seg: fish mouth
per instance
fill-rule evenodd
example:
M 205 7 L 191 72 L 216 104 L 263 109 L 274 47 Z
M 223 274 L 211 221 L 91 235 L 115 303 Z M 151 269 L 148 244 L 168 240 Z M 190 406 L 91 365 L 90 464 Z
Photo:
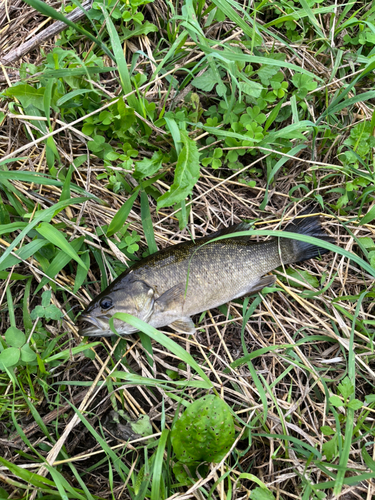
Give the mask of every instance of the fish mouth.
M 97 316 L 91 316 L 90 314 L 84 313 L 77 320 L 79 331 L 79 335 L 93 337 L 110 336 L 117 335 L 109 328 L 109 319 L 112 317 L 107 315 Z M 117 334 L 121 336 L 130 334 L 134 333 L 138 331 L 137 329 L 125 323 L 116 326 L 116 330 Z
M 84 336 L 112 336 L 113 332 L 109 328 L 107 323 L 103 321 L 96 317 L 91 316 L 87 314 L 83 314 L 78 318 L 79 335 Z

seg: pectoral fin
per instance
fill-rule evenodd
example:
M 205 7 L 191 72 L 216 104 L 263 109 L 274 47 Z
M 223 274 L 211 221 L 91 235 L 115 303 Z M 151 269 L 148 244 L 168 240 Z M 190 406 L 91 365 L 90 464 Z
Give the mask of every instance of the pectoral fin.
M 263 288 L 268 287 L 274 286 L 274 285 L 276 281 L 276 276 L 271 275 L 267 275 L 262 277 L 254 284 L 250 287 L 246 294 L 246 296 L 254 294 L 261 291 Z
M 155 302 L 154 306 L 157 310 L 161 311 L 173 309 L 175 306 L 182 307 L 184 300 L 185 287 L 185 283 L 180 283 L 168 290 L 159 297 Z
M 175 321 L 169 325 L 168 326 L 180 333 L 195 334 L 196 331 L 195 326 L 191 318 L 189 317 L 184 317 Z

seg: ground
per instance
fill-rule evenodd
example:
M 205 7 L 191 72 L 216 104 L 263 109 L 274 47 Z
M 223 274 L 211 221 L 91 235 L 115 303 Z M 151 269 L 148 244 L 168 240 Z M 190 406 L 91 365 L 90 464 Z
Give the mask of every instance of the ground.
M 373 324 L 375 261 L 374 228 L 374 98 L 375 11 L 371 2 L 325 3 L 304 0 L 251 3 L 184 1 L 175 4 L 165 1 L 95 2 L 87 15 L 81 11 L 64 31 L 56 24 L 72 14 L 77 2 L 13 1 L 0 4 L 0 280 L 0 498 L 230 499 L 372 499 L 375 493 Z M 243 221 L 250 223 L 254 241 L 268 238 L 307 207 L 318 214 L 335 247 L 321 257 L 274 270 L 275 286 L 194 317 L 196 335 L 182 335 L 166 327 L 161 333 L 150 329 L 125 337 L 81 338 L 76 321 L 83 308 L 134 262 L 165 247 L 198 238 Z M 188 435 L 176 433 L 186 408 Z

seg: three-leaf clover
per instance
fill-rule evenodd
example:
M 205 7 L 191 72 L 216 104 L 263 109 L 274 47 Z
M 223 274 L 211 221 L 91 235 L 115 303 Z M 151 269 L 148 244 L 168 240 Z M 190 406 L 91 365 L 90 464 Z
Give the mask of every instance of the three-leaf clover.
M 56 305 L 50 304 L 51 298 L 51 290 L 48 290 L 42 293 L 42 304 L 37 306 L 33 310 L 30 315 L 31 319 L 35 320 L 38 318 L 44 318 L 48 320 L 52 319 L 57 320 L 61 318 L 62 314 L 60 310 Z
M 5 348 L 0 354 L 0 370 L 15 366 L 21 361 L 26 363 L 30 363 L 36 359 L 36 355 L 35 353 L 26 342 L 26 335 L 14 326 L 9 327 L 5 333 L 5 339 L 6 343 L 9 347 Z
M 293 74 L 292 81 L 296 88 L 297 86 L 297 96 L 303 99 L 306 97 L 307 93 L 316 89 L 317 87 L 317 83 L 307 75 L 299 73 L 296 73 L 294 76 Z

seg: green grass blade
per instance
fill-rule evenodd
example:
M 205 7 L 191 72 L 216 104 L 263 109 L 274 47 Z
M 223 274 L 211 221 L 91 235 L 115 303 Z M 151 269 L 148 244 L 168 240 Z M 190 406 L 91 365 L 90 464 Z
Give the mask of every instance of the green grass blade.
M 150 254 L 152 254 L 158 251 L 155 239 L 152 221 L 147 193 L 142 190 L 141 193 L 141 214 L 142 224 L 144 231 L 147 243 L 149 248 Z
M 244 18 L 234 9 L 240 10 L 244 17 L 248 17 L 247 13 L 243 9 L 241 5 L 236 2 L 232 0 L 213 0 L 213 3 L 233 22 L 242 29 L 245 34 L 251 39 L 254 37 L 254 30 L 247 23 Z M 233 5 L 235 9 L 232 6 Z
M 20 264 L 20 259 L 25 260 L 32 256 L 48 243 L 46 240 L 40 239 L 36 239 L 27 244 L 23 246 L 15 252 L 15 255 L 9 255 L 0 265 L 0 270 L 6 269 L 14 265 Z M 19 257 L 17 259 L 16 255 Z
M 6 258 L 13 250 L 33 228 L 43 221 L 50 221 L 55 215 L 68 206 L 72 204 L 78 204 L 88 200 L 87 196 L 73 199 L 61 201 L 55 204 L 51 207 L 38 213 L 33 220 L 33 221 L 28 224 L 27 227 L 22 230 L 13 241 L 0 257 L 0 265 Z
M 121 380 L 126 380 L 129 384 L 149 386 L 153 387 L 164 386 L 190 387 L 206 389 L 210 389 L 212 385 L 203 380 L 189 380 L 191 381 L 183 380 L 165 380 L 146 377 L 130 373 L 116 371 L 112 373 L 112 376 Z
M 280 159 L 275 165 L 269 175 L 267 181 L 266 189 L 263 202 L 261 204 L 259 208 L 260 210 L 264 210 L 264 209 L 268 202 L 268 195 L 269 185 L 272 183 L 275 176 L 278 171 L 289 159 L 286 155 L 280 158 Z M 294 156 L 294 155 L 298 154 L 301 150 L 306 148 L 308 146 L 306 145 L 299 145 L 294 148 L 288 152 L 288 155 Z
M 334 106 L 327 108 L 327 112 L 324 115 L 331 114 L 333 115 L 336 114 L 343 109 L 344 109 L 358 102 L 365 102 L 371 99 L 374 99 L 375 95 L 375 91 L 371 91 L 365 92 L 350 98 Z
M 44 97 L 44 109 L 45 115 L 47 119 L 47 123 L 48 125 L 49 131 L 51 131 L 50 116 L 51 109 L 52 93 L 53 86 L 55 82 L 53 78 L 52 78 L 47 81 L 47 83 L 45 88 Z
M 45 274 L 51 278 L 55 278 L 56 275 L 70 262 L 71 258 L 68 254 L 64 252 L 63 254 L 59 253 L 52 261 L 45 271 Z M 84 238 L 83 236 L 76 239 L 69 243 L 71 247 L 74 252 L 78 252 L 83 244 Z M 38 293 L 49 281 L 48 277 L 43 277 L 41 281 L 35 291 L 34 295 Z M 78 266 L 77 275 L 80 269 L 84 270 L 86 272 L 85 276 L 89 268 L 89 260 L 86 263 L 86 268 L 81 267 L 83 266 Z
M 220 55 L 224 57 L 230 61 L 237 62 L 243 62 L 253 64 L 262 64 L 280 67 L 281 63 L 280 60 L 270 58 L 261 56 L 250 55 L 243 53 L 234 52 L 227 49 L 224 49 Z M 307 75 L 314 79 L 319 79 L 317 80 L 323 81 L 321 78 L 307 70 L 294 64 L 283 61 L 282 64 L 283 68 L 288 68 L 298 73 L 302 73 Z M 205 46 L 201 46 L 201 49 L 208 54 L 215 52 L 215 49 L 209 48 Z
M 60 359 L 65 360 L 70 358 L 75 355 L 101 344 L 99 341 L 97 342 L 93 342 L 89 344 L 80 345 L 76 347 L 67 349 L 44 359 L 44 363 L 49 363 Z
M 355 102 L 359 102 L 358 100 L 352 102 L 351 99 L 355 99 L 359 97 L 358 95 L 344 102 L 342 102 L 344 99 L 357 83 L 369 73 L 375 69 L 375 62 L 371 61 L 368 64 L 361 74 L 356 77 L 336 98 L 334 98 L 327 108 L 317 120 L 315 124 L 319 124 L 321 120 L 328 115 L 333 114 L 339 110 L 347 107 L 349 100 L 352 104 Z M 365 96 L 365 94 L 371 94 L 374 92 L 372 91 L 363 93 L 361 96 Z M 339 107 L 341 102 L 341 108 Z
M 303 8 L 303 11 L 307 16 L 319 35 L 321 39 L 321 40 L 325 40 L 326 38 L 312 10 L 307 3 L 306 0 L 299 0 L 300 3 Z
M 234 369 L 238 367 L 243 365 L 249 361 L 265 354 L 272 351 L 282 349 L 286 349 L 294 346 L 287 344 L 279 344 L 277 345 L 273 345 L 263 348 L 259 349 L 248 354 L 242 357 L 237 359 L 230 364 L 230 367 Z M 225 373 L 229 373 L 229 367 L 224 370 Z
M 94 93 L 99 94 L 99 91 L 89 88 L 91 89 L 77 89 L 73 91 L 69 92 L 59 99 L 56 103 L 56 105 L 60 107 L 61 106 L 70 100 L 77 96 L 84 95 L 88 93 Z M 71 77 L 70 73 L 68 76 Z M 82 73 L 85 74 L 85 72 Z
M 151 500 L 159 500 L 162 498 L 161 491 L 162 472 L 164 463 L 164 459 L 163 457 L 165 448 L 169 433 L 169 429 L 164 429 L 159 439 L 158 447 L 155 456 L 154 461 L 152 482 L 151 493 Z
M 66 176 L 62 189 L 59 201 L 61 201 L 72 198 L 71 197 L 70 191 L 71 183 L 71 179 L 74 168 L 74 167 L 75 166 L 71 165 Z
M 109 237 L 111 236 L 121 229 L 125 223 L 127 219 L 140 190 L 138 188 L 122 206 L 115 215 L 112 220 L 108 227 L 106 235 Z
M 345 435 L 342 453 L 340 454 L 339 467 L 335 483 L 333 495 L 340 496 L 347 469 L 349 457 L 352 445 L 352 441 L 354 426 L 354 416 L 355 410 L 348 407 L 346 411 Z M 365 291 L 360 296 L 357 302 L 352 324 L 349 342 L 348 357 L 348 376 L 352 385 L 353 385 L 354 390 L 349 399 L 351 400 L 355 398 L 356 377 L 355 364 L 354 335 L 356 320 L 359 316 L 363 300 L 369 292 Z
M 99 444 L 103 450 L 111 460 L 111 465 L 115 468 L 123 482 L 127 481 L 126 480 L 126 476 L 129 474 L 129 470 L 125 463 L 120 459 L 107 443 L 105 439 L 100 435 L 98 433 L 80 411 L 78 408 L 73 405 L 71 405 L 75 412 L 77 414 L 81 421 Z
M 25 2 L 31 6 L 40 13 L 59 21 L 63 22 L 67 25 L 75 29 L 80 33 L 88 38 L 93 42 L 97 44 L 106 54 L 109 57 L 113 60 L 115 60 L 113 55 L 108 49 L 105 44 L 98 39 L 91 33 L 80 26 L 80 25 L 73 22 L 44 2 L 40 0 L 25 0 Z
M 52 492 L 50 493 L 55 494 L 56 492 L 55 490 L 47 489 L 47 486 L 53 487 L 55 486 L 54 482 L 35 473 L 36 472 L 31 472 L 12 463 L 0 456 L 0 463 L 10 471 L 17 477 L 20 478 L 36 488 L 40 488 L 42 490 Z
M 135 95 L 130 93 L 132 93 L 133 90 L 128 69 L 120 39 L 112 21 L 109 16 L 105 6 L 102 6 L 102 10 L 105 16 L 112 47 L 114 52 L 114 56 L 118 69 L 120 77 L 121 84 L 124 94 L 131 94 L 126 98 L 130 106 L 139 113 L 141 114 L 142 110 L 141 110 L 137 99 Z
M 190 354 L 185 351 L 181 346 L 159 331 L 141 320 L 129 314 L 123 313 L 117 313 L 112 316 L 109 322 L 112 331 L 116 334 L 113 324 L 114 319 L 119 319 L 133 326 L 151 337 L 151 338 L 165 347 L 182 360 L 196 370 L 196 371 L 202 378 L 205 381 L 212 387 L 213 387 L 212 383 L 202 369 Z
M 46 222 L 41 222 L 35 229 L 45 238 L 51 243 L 61 249 L 65 253 L 73 259 L 80 265 L 85 269 L 88 270 L 85 264 L 72 246 L 65 238 L 61 232 L 53 226 Z

